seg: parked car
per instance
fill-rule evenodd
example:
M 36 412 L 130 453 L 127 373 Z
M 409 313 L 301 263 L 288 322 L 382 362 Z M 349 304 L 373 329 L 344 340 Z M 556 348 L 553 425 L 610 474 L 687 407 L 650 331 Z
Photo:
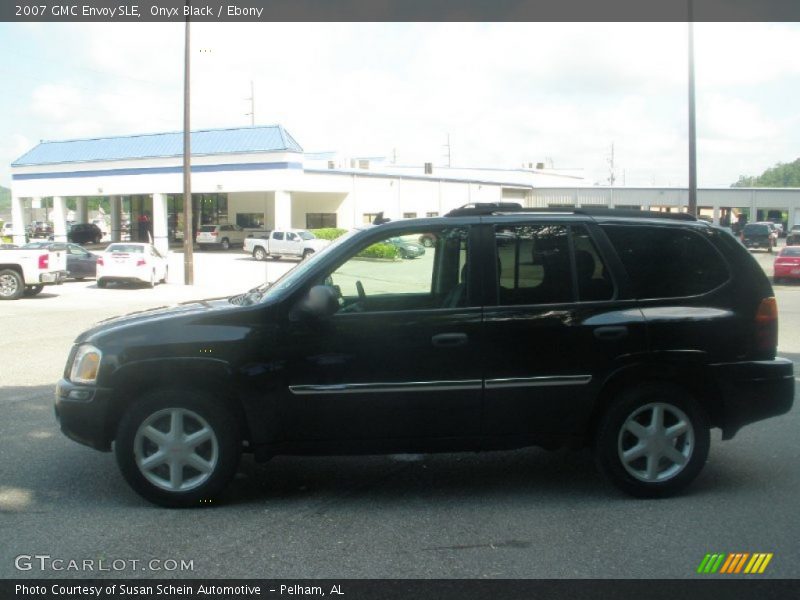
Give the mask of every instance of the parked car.
M 248 233 L 242 227 L 232 224 L 208 224 L 201 226 L 196 235 L 196 241 L 200 250 L 204 250 L 210 247 L 217 247 L 226 250 L 233 246 L 242 246 Z
M 405 240 L 401 237 L 395 237 L 387 240 L 387 243 L 397 248 L 398 256 L 403 259 L 413 259 L 425 255 L 425 247 L 421 244 Z
M 89 251 L 82 247 L 76 244 L 66 244 L 55 242 L 43 241 L 27 243 L 23 248 L 34 248 L 59 249 L 66 252 L 66 277 L 81 281 L 86 278 L 95 278 L 96 272 L 98 255 Z
M 99 243 L 102 241 L 103 233 L 97 225 L 93 223 L 75 223 L 69 230 L 67 234 L 68 241 L 76 244 Z
M 272 231 L 256 232 L 250 234 L 245 238 L 243 246 L 244 251 L 251 254 L 257 260 L 265 260 L 270 257 L 276 259 L 286 256 L 306 258 L 328 245 L 329 241 L 316 238 L 311 232 L 304 230 L 276 230 Z
M 48 249 L 44 248 L 13 248 L 0 250 L 0 300 L 15 300 L 25 296 L 34 296 L 38 294 L 48 285 L 61 285 L 66 275 L 66 254 L 62 243 L 61 248 Z
M 147 283 L 152 289 L 158 282 L 165 283 L 168 276 L 168 267 L 167 260 L 153 245 L 146 243 L 138 243 L 127 242 L 123 243 L 112 243 L 98 256 L 96 276 L 98 288 L 104 288 L 110 282 L 132 282 Z
M 278 454 L 344 454 L 491 450 L 540 445 L 550 448 L 577 443 L 593 447 L 601 471 L 618 487 L 634 496 L 657 497 L 679 493 L 700 473 L 709 453 L 710 428 L 720 428 L 725 441 L 747 424 L 790 411 L 795 387 L 792 361 L 776 358 L 778 309 L 770 282 L 752 255 L 728 233 L 686 215 L 586 208 L 545 213 L 477 205 L 439 218 L 394 221 L 349 232 L 274 282 L 234 296 L 142 312 L 104 322 L 77 336 L 56 392 L 56 414 L 67 437 L 100 450 L 114 450 L 123 477 L 144 498 L 164 506 L 208 506 L 235 475 L 241 452 L 252 452 L 260 462 Z M 418 236 L 431 232 L 439 238 L 430 261 L 414 261 L 415 276 L 399 278 L 395 262 L 360 260 L 363 249 L 399 236 Z
M 418 241 L 423 247 L 428 248 L 433 247 L 436 243 L 437 239 L 435 234 L 428 233 L 419 237 Z
M 784 281 L 800 279 L 800 246 L 787 246 L 782 249 L 775 258 L 773 266 L 774 270 L 773 282 L 777 283 Z
M 30 238 L 43 238 L 48 239 L 52 237 L 53 233 L 53 228 L 52 223 L 41 221 L 32 221 L 29 226 L 28 230 Z
M 4 224 L 3 222 L 2 233 L 0 235 L 5 236 L 12 236 L 14 232 L 13 226 L 13 222 L 5 222 Z
M 744 226 L 742 230 L 742 243 L 748 248 L 763 248 L 772 254 L 776 241 L 776 235 L 767 223 L 758 222 L 756 223 L 750 223 Z

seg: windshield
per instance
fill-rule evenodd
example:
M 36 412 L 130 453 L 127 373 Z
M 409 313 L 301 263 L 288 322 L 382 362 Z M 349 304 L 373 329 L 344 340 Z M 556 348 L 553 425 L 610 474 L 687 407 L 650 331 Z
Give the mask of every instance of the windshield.
M 297 234 L 304 240 L 309 240 L 316 239 L 315 235 L 307 231 L 301 231 Z
M 272 283 L 267 282 L 244 293 L 229 297 L 229 303 L 243 305 L 251 305 L 269 299 L 274 295 L 290 287 L 297 281 L 303 277 L 305 273 L 334 248 L 340 245 L 362 230 L 358 228 L 350 231 L 335 240 L 330 244 L 303 261 Z

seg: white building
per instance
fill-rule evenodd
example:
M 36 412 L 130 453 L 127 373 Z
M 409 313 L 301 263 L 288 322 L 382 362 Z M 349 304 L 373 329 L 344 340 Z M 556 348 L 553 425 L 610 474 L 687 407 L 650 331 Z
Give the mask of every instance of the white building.
M 196 223 L 231 222 L 250 229 L 339 227 L 348 228 L 371 221 L 379 211 L 391 219 L 436 216 L 469 202 L 517 201 L 526 206 L 541 206 L 602 204 L 678 210 L 686 205 L 686 190 L 665 188 L 589 188 L 581 176 L 541 168 L 499 169 L 445 168 L 428 164 L 417 167 L 393 165 L 381 158 L 344 159 L 332 153 L 308 154 L 281 125 L 196 131 L 192 133 L 192 190 L 196 208 Z M 135 236 L 137 219 L 145 213 L 151 220 L 154 243 L 165 251 L 172 236 L 183 228 L 182 134 L 178 132 L 114 137 L 42 142 L 12 163 L 12 219 L 16 243 L 24 241 L 26 207 L 48 198 L 56 239 L 65 240 L 68 198 L 76 198 L 76 222 L 86 222 L 88 197 L 109 197 L 111 210 L 112 240 L 119 239 L 124 226 L 121 215 L 129 213 Z M 788 215 L 790 225 L 800 221 L 800 190 L 724 189 L 699 191 L 699 202 L 716 220 L 725 219 L 731 207 L 755 216 L 762 209 L 777 209 Z

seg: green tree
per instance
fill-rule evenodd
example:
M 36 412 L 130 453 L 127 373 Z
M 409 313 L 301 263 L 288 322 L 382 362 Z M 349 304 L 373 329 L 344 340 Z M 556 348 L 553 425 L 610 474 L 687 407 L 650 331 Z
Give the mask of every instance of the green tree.
M 731 187 L 800 187 L 800 157 L 791 163 L 780 163 L 764 171 L 761 175 L 755 176 L 740 176 L 737 182 L 731 185 Z

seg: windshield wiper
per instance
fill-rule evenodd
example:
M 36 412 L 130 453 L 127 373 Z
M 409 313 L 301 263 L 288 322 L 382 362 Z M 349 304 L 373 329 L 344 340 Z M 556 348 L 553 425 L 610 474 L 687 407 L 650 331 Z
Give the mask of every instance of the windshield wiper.
M 272 284 L 270 283 L 265 283 L 255 287 L 244 293 L 232 296 L 228 300 L 230 303 L 238 305 L 251 305 L 259 301 L 265 292 Z

